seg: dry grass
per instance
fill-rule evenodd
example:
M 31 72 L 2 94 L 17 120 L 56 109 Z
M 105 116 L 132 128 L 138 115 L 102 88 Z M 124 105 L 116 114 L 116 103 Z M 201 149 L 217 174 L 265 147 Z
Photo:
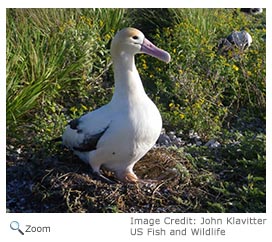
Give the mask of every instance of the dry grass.
M 35 157 L 26 157 L 23 151 L 20 156 L 23 162 L 8 160 L 7 175 L 8 179 L 7 184 L 8 193 L 7 206 L 11 212 L 185 212 L 196 211 L 200 200 L 207 192 L 193 181 L 197 172 L 187 160 L 181 157 L 183 155 L 176 151 L 164 148 L 154 148 L 139 162 L 135 165 L 135 172 L 141 178 L 147 180 L 156 180 L 156 182 L 148 182 L 144 184 L 107 184 L 103 182 L 92 178 L 89 167 L 81 162 L 74 156 L 70 152 L 58 154 L 58 157 L 49 157 L 41 159 L 35 159 L 41 155 L 39 154 Z M 13 180 L 16 173 L 17 179 Z M 107 175 L 111 175 L 106 171 Z

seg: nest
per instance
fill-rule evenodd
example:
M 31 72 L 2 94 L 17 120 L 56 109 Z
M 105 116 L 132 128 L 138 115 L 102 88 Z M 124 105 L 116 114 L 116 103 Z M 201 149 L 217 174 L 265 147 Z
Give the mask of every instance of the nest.
M 9 212 L 124 212 L 185 212 L 196 211 L 199 197 L 204 199 L 206 192 L 203 188 L 194 182 L 194 177 L 198 172 L 184 156 L 182 150 L 159 147 L 151 150 L 136 164 L 134 170 L 138 177 L 146 181 L 145 183 L 133 184 L 124 184 L 120 183 L 108 184 L 92 177 L 89 166 L 82 163 L 79 159 L 68 152 L 60 154 L 56 157 L 49 157 L 41 159 L 35 159 L 35 157 L 29 157 L 30 161 L 20 162 L 20 166 L 15 162 L 8 162 L 7 171 L 7 194 L 7 207 Z M 106 175 L 112 176 L 114 175 L 105 170 Z M 15 181 L 12 174 L 18 174 Z M 20 185 L 20 190 L 15 188 Z

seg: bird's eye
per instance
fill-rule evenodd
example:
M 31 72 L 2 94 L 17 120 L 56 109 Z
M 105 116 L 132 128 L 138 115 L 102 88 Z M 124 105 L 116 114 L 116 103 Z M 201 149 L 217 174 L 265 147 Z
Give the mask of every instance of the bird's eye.
M 140 37 L 136 36 L 131 37 L 135 40 L 140 39 L 138 38 Z

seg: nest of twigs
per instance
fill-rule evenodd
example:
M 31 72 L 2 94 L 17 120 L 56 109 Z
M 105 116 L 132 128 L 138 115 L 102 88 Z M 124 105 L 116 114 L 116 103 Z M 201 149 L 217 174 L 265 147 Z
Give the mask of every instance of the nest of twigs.
M 124 184 L 120 183 L 110 184 L 103 182 L 92 177 L 89 166 L 84 164 L 76 157 L 69 152 L 65 152 L 55 157 L 49 157 L 41 159 L 30 157 L 26 161 L 26 157 L 20 162 L 14 162 L 8 161 L 7 172 L 7 210 L 13 212 L 186 212 L 195 211 L 199 199 L 202 199 L 206 192 L 199 185 L 193 182 L 194 175 L 197 171 L 194 168 L 184 157 L 183 153 L 173 149 L 160 147 L 152 149 L 136 164 L 134 170 L 138 177 L 147 181 L 146 183 L 132 184 Z M 112 176 L 107 170 L 105 175 Z M 14 180 L 14 174 L 18 175 Z

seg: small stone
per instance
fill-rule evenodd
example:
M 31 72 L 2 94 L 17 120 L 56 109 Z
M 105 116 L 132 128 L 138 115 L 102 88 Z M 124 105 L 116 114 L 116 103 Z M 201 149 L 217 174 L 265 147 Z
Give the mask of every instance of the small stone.
M 171 144 L 171 140 L 167 134 L 161 134 L 159 138 L 158 139 L 157 143 L 160 145 L 170 146 L 169 145 Z

